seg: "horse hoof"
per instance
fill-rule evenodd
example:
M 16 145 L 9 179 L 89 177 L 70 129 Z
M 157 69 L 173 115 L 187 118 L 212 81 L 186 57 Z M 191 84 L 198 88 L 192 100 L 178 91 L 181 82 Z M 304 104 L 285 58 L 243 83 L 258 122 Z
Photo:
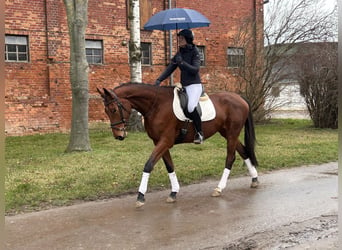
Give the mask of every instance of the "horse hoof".
M 259 185 L 259 181 L 253 181 L 250 186 L 250 188 L 257 188 Z
M 222 191 L 221 190 L 220 188 L 215 188 L 214 191 L 211 196 L 213 197 L 217 197 L 221 196 Z
M 176 202 L 176 198 L 171 197 L 169 196 L 166 200 L 167 203 L 175 203 Z
M 136 205 L 135 206 L 136 208 L 140 208 L 143 207 L 145 203 L 140 201 L 136 201 Z
M 166 201 L 168 203 L 172 203 L 176 202 L 176 198 L 177 192 L 171 192 Z

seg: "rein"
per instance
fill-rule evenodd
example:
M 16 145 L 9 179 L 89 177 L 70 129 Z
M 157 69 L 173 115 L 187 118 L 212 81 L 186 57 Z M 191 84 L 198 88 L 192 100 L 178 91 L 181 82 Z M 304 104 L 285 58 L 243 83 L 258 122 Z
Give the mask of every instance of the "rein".
M 158 87 L 155 93 L 154 100 L 150 107 L 149 107 L 148 111 L 144 116 L 145 118 L 149 116 L 153 111 L 153 107 L 154 107 L 157 101 L 157 98 L 159 89 Z

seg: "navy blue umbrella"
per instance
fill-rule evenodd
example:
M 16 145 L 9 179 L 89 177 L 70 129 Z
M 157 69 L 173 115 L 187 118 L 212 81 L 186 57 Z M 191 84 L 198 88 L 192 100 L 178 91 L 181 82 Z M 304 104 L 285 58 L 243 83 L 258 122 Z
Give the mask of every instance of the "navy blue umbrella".
M 210 25 L 210 21 L 207 18 L 197 11 L 191 9 L 179 8 L 166 9 L 168 10 L 161 11 L 152 16 L 149 20 L 144 26 L 144 30 L 170 30 L 185 29 L 189 29 L 199 27 L 207 27 Z

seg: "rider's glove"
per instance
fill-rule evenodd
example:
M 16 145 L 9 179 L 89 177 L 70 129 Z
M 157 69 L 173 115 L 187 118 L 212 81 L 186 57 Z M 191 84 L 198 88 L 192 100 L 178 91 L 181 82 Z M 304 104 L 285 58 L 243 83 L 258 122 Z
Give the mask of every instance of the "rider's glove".
M 175 60 L 177 64 L 179 64 L 183 61 L 182 57 L 179 53 L 175 55 Z
M 158 86 L 159 86 L 161 82 L 158 78 L 155 82 L 155 85 Z

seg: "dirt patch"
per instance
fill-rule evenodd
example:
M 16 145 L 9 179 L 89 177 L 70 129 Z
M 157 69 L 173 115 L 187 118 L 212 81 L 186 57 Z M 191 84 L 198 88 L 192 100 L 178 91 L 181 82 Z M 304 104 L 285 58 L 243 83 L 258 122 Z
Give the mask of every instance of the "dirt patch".
M 300 222 L 295 222 L 276 228 L 271 231 L 265 231 L 246 236 L 235 241 L 226 246 L 209 248 L 205 249 L 243 250 L 252 249 L 321 249 L 338 249 L 337 242 L 338 244 L 338 234 L 337 215 L 333 214 L 334 215 L 323 215 L 319 217 Z

